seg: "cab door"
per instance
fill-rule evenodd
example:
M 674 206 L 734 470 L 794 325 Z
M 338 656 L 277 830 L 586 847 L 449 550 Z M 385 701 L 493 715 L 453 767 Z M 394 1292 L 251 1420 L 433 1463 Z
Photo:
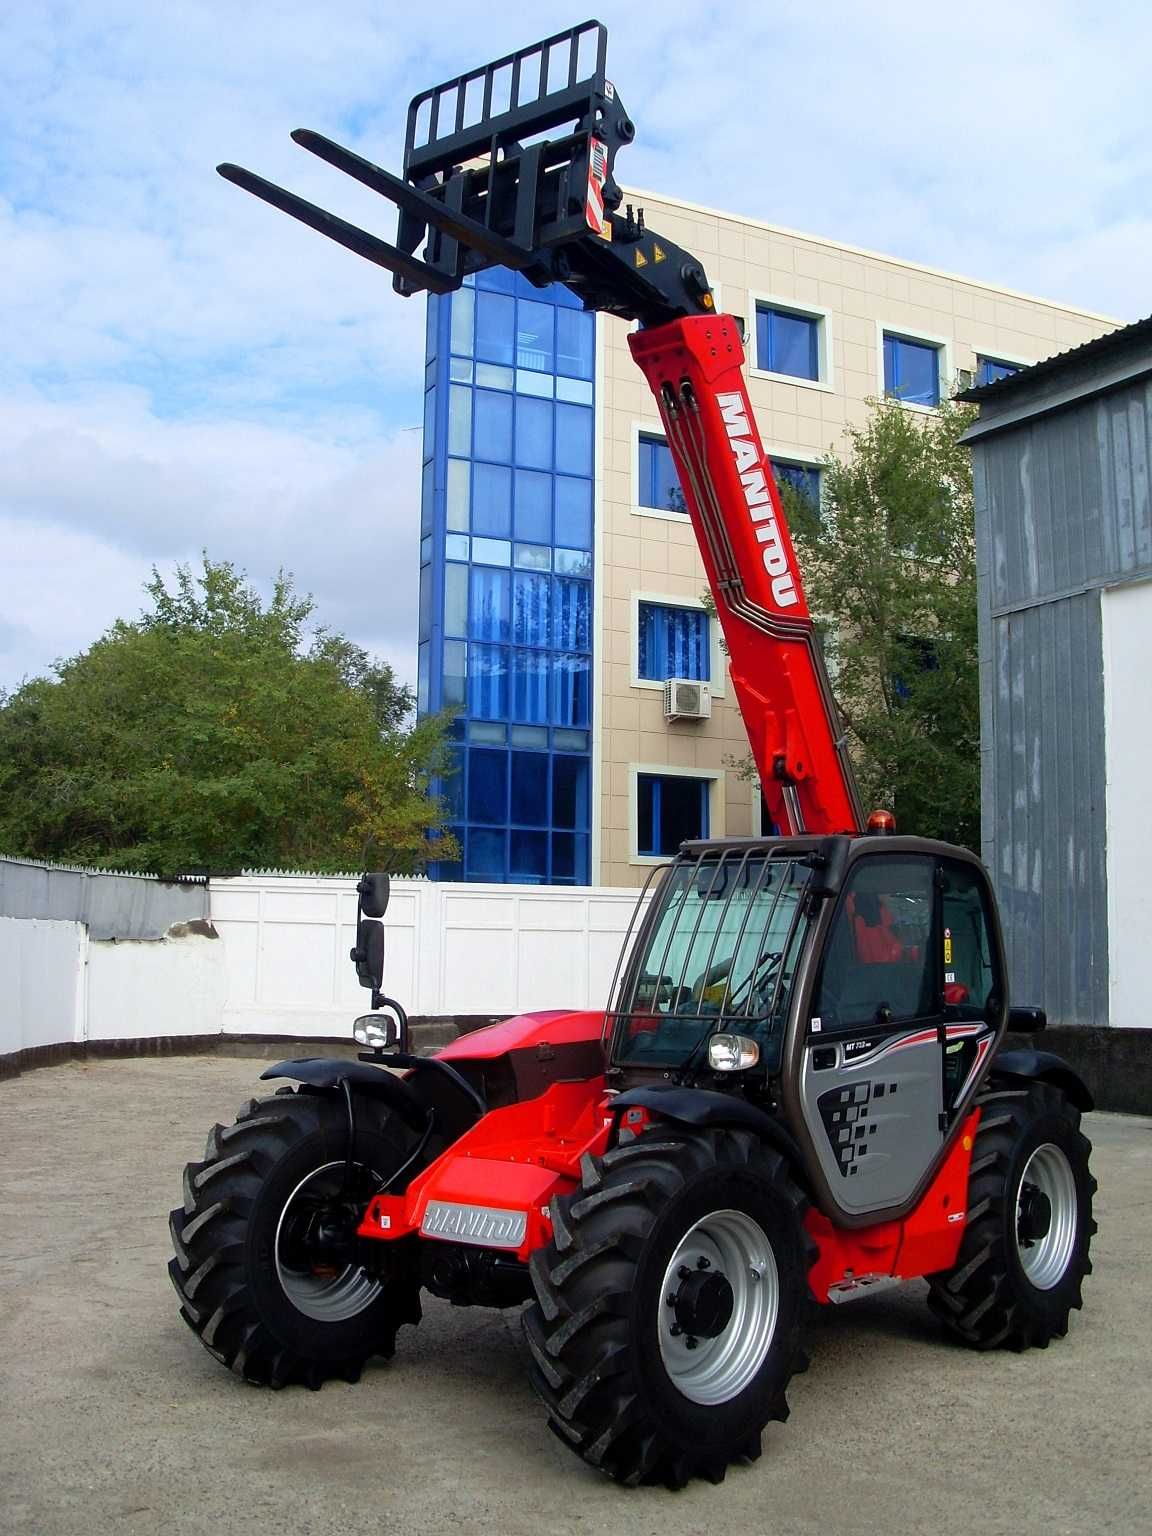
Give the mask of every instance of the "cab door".
M 910 1197 L 942 1146 L 946 1122 L 943 1099 L 943 1017 L 939 891 L 936 859 L 929 855 L 880 852 L 863 856 L 851 867 L 828 933 L 814 991 L 802 1060 L 800 1103 L 808 1133 L 837 1204 L 848 1214 L 862 1214 L 899 1205 Z

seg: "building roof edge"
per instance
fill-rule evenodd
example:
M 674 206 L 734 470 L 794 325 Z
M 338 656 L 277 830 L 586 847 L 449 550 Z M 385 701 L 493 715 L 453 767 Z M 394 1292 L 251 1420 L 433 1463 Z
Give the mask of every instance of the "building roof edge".
M 693 202 L 653 190 L 629 186 L 626 190 L 629 198 L 650 198 L 694 213 L 731 220 L 766 232 L 798 239 L 835 250 L 884 262 L 913 271 L 982 289 L 1000 296 L 1040 305 L 1082 318 L 1118 327 L 1127 324 L 1123 319 L 1002 286 L 988 281 L 893 255 L 758 219 L 751 216 Z

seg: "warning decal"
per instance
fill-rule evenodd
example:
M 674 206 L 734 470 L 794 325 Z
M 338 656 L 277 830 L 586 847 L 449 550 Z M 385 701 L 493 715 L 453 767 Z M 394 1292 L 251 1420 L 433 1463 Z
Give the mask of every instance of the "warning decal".
M 585 215 L 588 229 L 604 238 L 610 238 L 610 228 L 605 212 L 603 190 L 607 175 L 607 151 L 603 142 L 593 137 L 589 141 L 589 169 Z

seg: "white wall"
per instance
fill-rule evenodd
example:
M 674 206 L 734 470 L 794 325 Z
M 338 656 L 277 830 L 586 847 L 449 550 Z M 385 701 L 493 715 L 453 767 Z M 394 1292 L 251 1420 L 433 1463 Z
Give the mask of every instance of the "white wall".
M 0 918 L 0 1054 L 82 1038 L 76 1032 L 81 1022 L 82 972 L 86 931 L 80 923 L 60 920 Z
M 634 890 L 438 883 L 394 880 L 386 923 L 385 987 L 414 1017 L 501 1014 L 551 1007 L 603 1008 L 617 959 L 636 901 Z M 350 1019 L 367 1007 L 367 993 L 358 986 L 348 953 L 354 941 L 356 893 L 347 879 L 261 876 L 212 883 L 211 918 L 223 941 L 228 978 L 223 1027 L 231 1033 L 346 1034 Z
M 215 939 L 177 928 L 158 941 L 91 941 L 82 923 L 24 918 L 0 918 L 0 1056 L 50 1043 L 225 1033 L 308 1037 L 348 1036 L 352 1019 L 369 1006 L 347 954 L 354 941 L 356 898 L 351 878 L 268 875 L 213 882 L 210 893 Z M 419 880 L 396 880 L 387 915 L 385 988 L 414 1016 L 500 1015 L 548 1007 L 603 1008 L 637 896 L 635 890 L 437 884 Z
M 1148 1027 L 1150 1019 L 1148 980 L 1149 948 L 1152 943 L 1152 887 L 1148 878 L 1152 863 L 1152 690 L 1149 658 L 1152 653 L 1152 581 L 1109 588 L 1101 594 L 1106 736 L 1106 791 L 1110 1025 L 1125 1027 Z
M 76 1037 L 93 1040 L 212 1034 L 220 1031 L 227 984 L 227 956 L 218 940 L 192 934 L 158 941 L 90 942 L 88 946 L 86 1032 Z

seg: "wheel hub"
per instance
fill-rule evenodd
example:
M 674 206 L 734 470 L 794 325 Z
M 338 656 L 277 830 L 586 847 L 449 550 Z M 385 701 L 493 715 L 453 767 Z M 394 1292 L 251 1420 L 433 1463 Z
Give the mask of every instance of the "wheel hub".
M 712 1339 L 720 1335 L 730 1322 L 735 1304 L 733 1288 L 725 1275 L 713 1269 L 697 1269 L 688 1273 L 673 1296 L 672 1301 L 676 1323 L 685 1336 Z
M 774 1251 L 765 1230 L 745 1211 L 716 1209 L 687 1229 L 673 1252 L 664 1275 L 656 1324 L 661 1358 L 671 1384 L 690 1401 L 706 1405 L 721 1405 L 737 1397 L 757 1376 L 773 1343 L 780 1304 L 780 1284 Z
M 1071 1264 L 1078 1239 L 1080 1223 L 1079 1206 L 1075 1177 L 1066 1153 L 1055 1143 L 1047 1142 L 1035 1148 L 1024 1167 L 1016 1197 L 1015 1226 L 1017 1258 L 1027 1280 L 1038 1290 L 1051 1290 L 1061 1282 Z
M 275 1254 L 276 1275 L 287 1298 L 297 1310 L 315 1321 L 327 1323 L 343 1322 L 357 1315 L 373 1303 L 382 1291 L 381 1281 L 358 1261 L 356 1241 L 358 1210 L 354 1199 L 344 1198 L 348 1169 L 342 1160 L 326 1164 L 306 1175 L 287 1199 L 277 1227 Z M 378 1183 L 380 1176 L 356 1163 L 353 1174 L 366 1184 L 369 1179 Z
M 1022 1187 L 1019 1205 L 1017 1231 L 1021 1243 L 1031 1245 L 1044 1239 L 1050 1230 L 1052 1221 L 1052 1206 L 1050 1198 L 1037 1185 L 1027 1184 Z

